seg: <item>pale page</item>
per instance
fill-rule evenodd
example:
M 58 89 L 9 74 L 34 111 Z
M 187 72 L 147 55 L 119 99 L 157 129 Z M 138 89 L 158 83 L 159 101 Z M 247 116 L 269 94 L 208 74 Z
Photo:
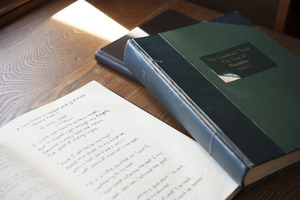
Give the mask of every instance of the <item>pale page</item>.
M 69 199 L 59 190 L 55 188 L 30 168 L 1 146 L 0 147 L 0 200 L 43 200 L 41 199 L 49 200 L 65 200 Z
M 17 154 L 43 176 L 58 187 L 73 199 L 147 199 L 151 200 L 158 199 L 170 199 L 174 200 L 187 199 L 224 199 L 237 188 L 236 184 L 196 142 L 157 119 L 93 81 L 80 89 L 48 105 L 35 110 L 14 120 L 3 128 L 0 133 L 0 143 Z

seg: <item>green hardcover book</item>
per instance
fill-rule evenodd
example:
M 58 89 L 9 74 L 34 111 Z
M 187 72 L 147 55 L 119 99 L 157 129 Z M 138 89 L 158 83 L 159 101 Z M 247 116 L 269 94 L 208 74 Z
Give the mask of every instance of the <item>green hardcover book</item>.
M 245 187 L 250 185 L 293 164 L 299 163 L 300 157 L 300 60 L 238 13 L 235 12 L 213 20 L 147 37 L 129 40 L 126 47 L 124 59 L 125 64 L 133 73 L 189 132 L 231 176 L 238 184 Z

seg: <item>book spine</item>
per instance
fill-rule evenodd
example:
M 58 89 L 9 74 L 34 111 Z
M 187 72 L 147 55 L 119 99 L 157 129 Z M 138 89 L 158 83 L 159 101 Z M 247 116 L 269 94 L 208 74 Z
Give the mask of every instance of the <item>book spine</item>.
M 164 106 L 184 127 L 203 148 L 210 153 L 210 154 L 219 164 L 239 185 L 243 187 L 243 180 L 245 175 L 249 169 L 248 165 L 244 163 L 240 157 L 226 141 L 215 132 L 222 132 L 215 126 L 211 127 L 212 122 L 207 118 L 200 117 L 196 112 L 170 84 L 163 76 L 164 75 L 160 73 L 152 66 L 156 65 L 154 61 L 150 59 L 144 51 L 133 40 L 129 40 L 126 45 L 124 57 L 124 63 L 137 78 Z M 205 117 L 205 112 L 200 114 Z M 200 108 L 198 112 L 202 112 Z
M 123 62 L 116 58 L 105 52 L 100 49 L 98 50 L 97 50 L 95 54 L 95 58 L 97 61 L 97 62 L 109 67 L 111 69 L 123 75 L 136 82 L 139 82 L 135 76 L 126 68 Z

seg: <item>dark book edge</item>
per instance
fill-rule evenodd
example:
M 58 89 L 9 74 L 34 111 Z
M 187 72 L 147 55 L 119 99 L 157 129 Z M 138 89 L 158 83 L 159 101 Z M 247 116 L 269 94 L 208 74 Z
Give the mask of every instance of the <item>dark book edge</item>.
M 253 23 L 246 18 L 241 16 L 239 12 L 235 11 L 235 12 L 230 13 L 221 17 L 216 18 L 209 21 L 210 22 L 226 23 L 231 24 L 238 25 L 242 25 L 256 27 Z
M 100 63 L 106 66 L 108 66 L 113 70 L 127 77 L 136 82 L 140 82 L 138 80 L 132 73 L 129 69 L 125 67 L 123 62 L 112 55 L 105 52 L 106 51 L 98 50 L 95 54 L 95 59 Z
M 137 82 L 139 82 L 130 71 L 126 67 L 123 62 L 123 56 L 125 47 L 127 40 L 135 38 L 154 34 L 166 31 L 171 30 L 198 23 L 198 21 L 191 18 L 174 10 L 170 9 L 160 14 L 144 24 L 134 29 L 124 36 L 113 42 L 97 50 L 95 54 L 95 58 L 98 63 L 102 64 L 127 77 Z M 144 32 L 146 34 L 140 34 L 140 32 Z

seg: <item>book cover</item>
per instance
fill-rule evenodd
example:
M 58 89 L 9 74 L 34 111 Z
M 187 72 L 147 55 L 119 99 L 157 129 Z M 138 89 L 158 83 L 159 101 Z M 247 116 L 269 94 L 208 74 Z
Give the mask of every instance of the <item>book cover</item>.
M 297 58 L 236 11 L 217 19 L 162 33 L 151 36 L 129 40 L 126 47 L 124 59 L 125 64 L 133 73 L 189 132 L 234 179 L 240 185 L 246 187 L 265 177 L 293 164 L 298 163 L 300 159 L 300 103 L 299 83 L 300 67 L 299 57 Z
M 197 23 L 198 21 L 191 18 L 174 10 L 168 9 L 170 10 L 165 11 L 144 24 L 136 28 L 131 31 L 126 35 L 111 43 L 104 47 L 97 50 L 95 54 L 95 58 L 99 63 L 103 64 L 120 73 L 136 81 L 137 80 L 132 74 L 124 65 L 123 60 L 123 56 L 126 43 L 128 39 L 129 39 L 156 34 L 162 32 L 179 28 Z

